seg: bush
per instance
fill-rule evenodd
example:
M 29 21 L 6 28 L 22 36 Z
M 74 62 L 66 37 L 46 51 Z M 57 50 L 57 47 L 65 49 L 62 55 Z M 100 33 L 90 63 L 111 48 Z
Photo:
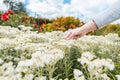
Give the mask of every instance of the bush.
M 50 32 L 51 31 L 65 31 L 69 29 L 73 29 L 81 26 L 84 25 L 84 22 L 80 22 L 80 20 L 73 17 L 67 16 L 69 17 L 60 17 L 56 19 L 53 20 L 52 23 L 44 24 L 41 26 L 40 31 L 46 32 L 46 31 Z
M 107 25 L 102 28 L 98 30 L 93 33 L 95 35 L 105 35 L 109 33 L 118 33 L 119 37 L 120 35 L 120 24 L 109 24 Z

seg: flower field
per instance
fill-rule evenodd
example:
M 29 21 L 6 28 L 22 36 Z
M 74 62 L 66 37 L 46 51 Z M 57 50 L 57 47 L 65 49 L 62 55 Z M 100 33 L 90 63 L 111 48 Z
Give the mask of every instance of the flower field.
M 103 36 L 85 36 L 76 40 L 65 40 L 65 34 L 68 32 L 56 31 L 43 33 L 39 33 L 36 31 L 32 31 L 32 27 L 26 27 L 22 25 L 17 27 L 19 28 L 15 28 L 8 26 L 0 26 L 0 80 L 120 80 L 120 38 L 117 34 L 113 34 L 111 33 L 107 35 Z

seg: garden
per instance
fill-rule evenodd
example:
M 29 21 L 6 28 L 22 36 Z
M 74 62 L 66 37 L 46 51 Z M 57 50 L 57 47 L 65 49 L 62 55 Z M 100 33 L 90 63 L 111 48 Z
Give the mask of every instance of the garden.
M 90 33 L 76 40 L 66 40 L 65 37 L 68 31 L 75 28 L 80 27 L 86 23 L 72 16 L 70 16 L 64 17 L 64 16 L 53 19 L 41 18 L 32 17 L 27 14 L 23 8 L 21 8 L 21 13 L 13 9 L 15 8 L 12 8 L 8 10 L 3 12 L 0 12 L 0 80 L 120 80 L 120 24 L 109 24 L 107 25 L 103 28 L 94 32 L 90 32 Z

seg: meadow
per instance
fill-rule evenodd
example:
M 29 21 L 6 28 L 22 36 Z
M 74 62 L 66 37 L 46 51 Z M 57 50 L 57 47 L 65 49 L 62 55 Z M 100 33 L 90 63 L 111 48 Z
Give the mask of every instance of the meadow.
M 63 32 L 64 31 L 55 31 L 49 32 L 39 33 L 39 31 L 33 31 L 35 30 L 31 27 L 20 25 L 21 26 L 17 26 L 17 28 L 9 26 L 0 26 L 0 80 L 120 80 L 120 38 L 118 34 L 116 33 L 111 33 L 104 35 L 98 35 L 100 36 L 94 35 L 87 35 L 83 37 L 76 40 L 66 40 L 65 37 L 67 31 Z

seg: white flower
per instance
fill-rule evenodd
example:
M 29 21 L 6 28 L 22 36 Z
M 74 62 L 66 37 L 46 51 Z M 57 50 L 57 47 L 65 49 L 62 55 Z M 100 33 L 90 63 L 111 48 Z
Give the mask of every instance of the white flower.
M 29 74 L 25 75 L 26 76 L 22 79 L 27 80 L 33 80 L 34 76 L 33 74 Z
M 113 62 L 106 61 L 108 60 L 106 59 L 98 59 L 100 58 L 96 59 L 88 63 L 88 70 L 90 71 L 94 71 L 92 70 L 98 69 L 99 70 L 100 68 L 103 69 L 101 68 L 105 67 L 110 70 L 113 70 L 114 69 L 114 65 Z M 101 69 L 100 71 L 98 72 L 101 72 Z
M 55 49 L 57 50 L 53 50 L 47 51 L 47 50 L 44 52 L 39 51 L 35 53 L 32 54 L 32 59 L 37 60 L 38 60 L 38 63 L 45 64 L 51 64 L 58 61 L 59 59 L 63 58 L 63 52 L 60 50 L 59 50 Z
M 120 80 L 120 75 L 116 75 L 117 79 L 118 80 Z
M 8 66 L 12 66 L 14 64 L 11 62 L 7 63 L 5 63 L 1 66 L 0 67 L 4 69 L 8 67 Z
M 101 77 L 102 78 L 105 80 L 110 80 L 110 78 L 106 75 L 108 74 L 102 74 Z
M 32 27 L 26 27 L 23 25 L 19 25 L 18 28 L 19 28 L 23 31 L 29 31 L 33 29 Z
M 44 67 L 46 65 L 44 63 L 36 59 L 35 66 L 38 67 Z
M 0 50 L 4 49 L 3 48 L 3 44 L 0 43 Z
M 107 63 L 106 65 L 108 68 L 108 69 L 112 71 L 112 69 L 113 71 L 115 67 L 114 64 Z
M 91 54 L 90 52 L 84 52 L 83 54 L 82 52 L 82 57 L 85 57 L 89 60 L 91 60 L 95 58 L 96 56 Z
M 89 64 L 91 62 L 89 60 L 84 57 L 82 58 L 78 58 L 77 61 L 80 62 L 83 66 L 85 64 Z
M 42 54 L 41 51 L 37 51 L 39 52 L 36 52 L 32 54 L 32 58 L 34 58 L 38 57 Z
M 52 80 L 56 80 L 53 78 L 49 79 Z
M 18 64 L 18 66 L 25 66 L 26 62 L 24 61 L 20 61 Z
M 30 60 L 26 60 L 25 62 L 25 66 L 33 66 L 34 65 L 34 61 Z
M 73 70 L 75 80 L 85 80 L 85 78 L 82 71 L 78 70 L 79 69 L 74 69 L 74 72 Z
M 15 68 L 15 71 L 18 72 L 23 72 L 23 67 L 21 67 L 19 66 Z
M 89 68 L 90 68 L 94 70 L 94 68 L 102 68 L 103 64 L 102 66 L 102 63 L 100 59 L 96 59 L 94 60 L 89 63 L 88 64 Z
M 73 73 L 74 73 L 75 76 L 79 76 L 83 75 L 82 71 L 78 70 L 79 69 L 74 69 Z
M 14 48 L 16 51 L 19 50 L 21 50 L 20 46 L 18 46 Z
M 17 45 L 17 42 L 12 39 L 6 38 L 2 38 L 1 40 L 0 38 L 0 43 L 4 44 L 3 45 L 3 47 L 7 48 L 8 47 L 13 47 Z
M 4 62 L 0 57 L 0 64 L 2 64 Z
M 47 80 L 46 76 L 39 76 L 41 77 L 36 77 L 35 80 Z
M 14 77 L 15 80 L 19 79 L 17 80 L 22 80 L 22 74 L 19 73 L 14 75 L 15 79 Z
M 84 76 L 79 76 L 81 77 L 75 77 L 74 76 L 75 80 L 86 80 Z

